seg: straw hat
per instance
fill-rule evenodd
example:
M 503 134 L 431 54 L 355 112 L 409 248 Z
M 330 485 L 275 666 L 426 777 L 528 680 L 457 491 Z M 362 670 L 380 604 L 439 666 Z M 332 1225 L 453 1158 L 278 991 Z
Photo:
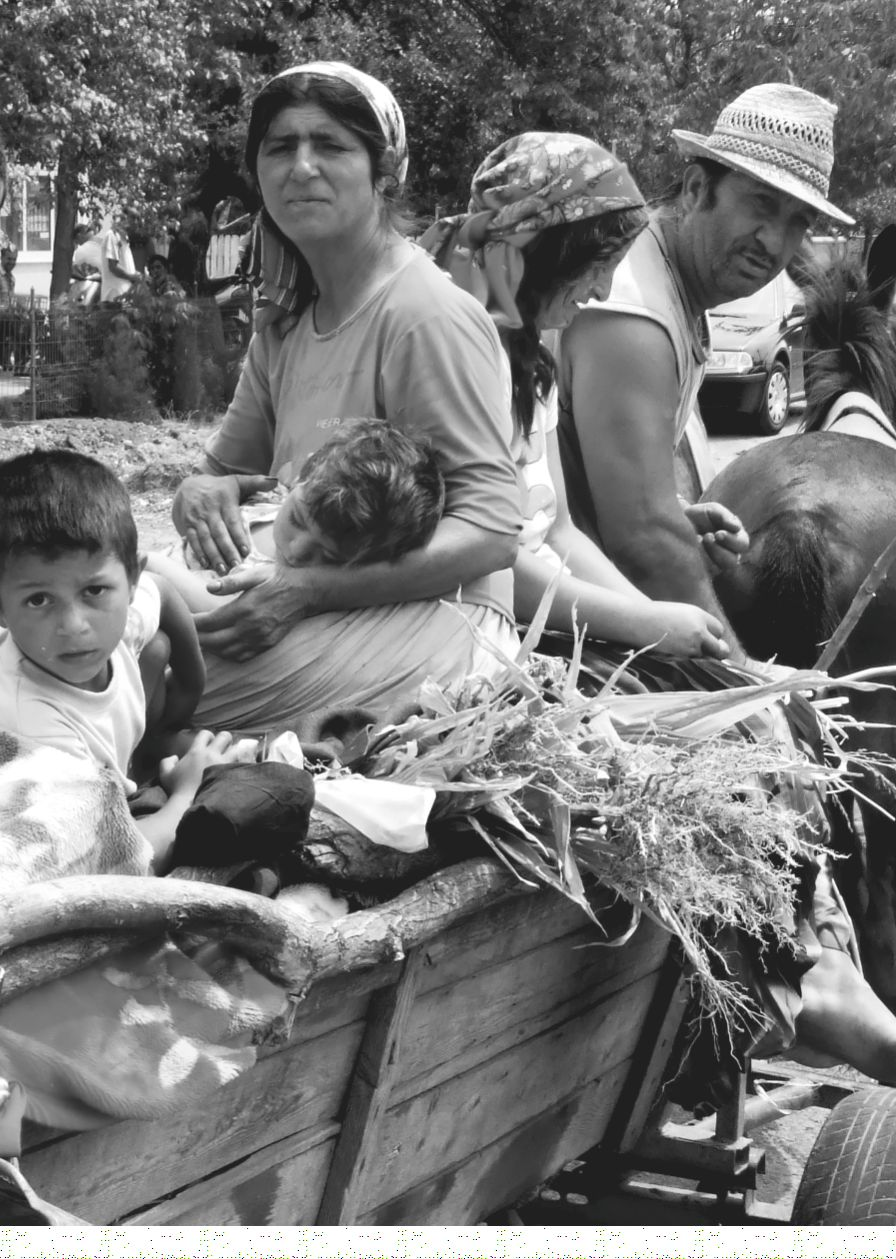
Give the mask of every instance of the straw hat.
M 827 201 L 833 158 L 833 122 L 838 108 L 820 97 L 803 89 L 782 83 L 766 83 L 749 88 L 722 110 L 709 137 L 682 130 L 671 131 L 684 157 L 703 157 L 719 162 L 796 198 L 841 223 L 851 225 L 855 220 Z

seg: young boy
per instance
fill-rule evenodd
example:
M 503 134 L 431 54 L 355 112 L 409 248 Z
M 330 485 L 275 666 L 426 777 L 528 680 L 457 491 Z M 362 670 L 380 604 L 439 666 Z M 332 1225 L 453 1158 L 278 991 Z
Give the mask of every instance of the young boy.
M 346 565 L 391 561 L 430 541 L 444 509 L 445 486 L 435 453 L 427 440 L 406 433 L 381 419 L 345 419 L 332 437 L 306 459 L 292 487 L 259 494 L 242 507 L 243 520 L 254 548 L 239 566 L 276 562 L 292 568 L 314 563 Z M 205 581 L 218 578 L 218 573 L 198 567 L 185 541 L 179 563 L 166 556 L 150 555 L 149 569 L 168 578 L 177 588 L 192 612 L 208 611 L 220 606 L 222 598 L 207 591 Z
M 129 775 L 130 760 L 146 729 L 147 694 L 159 720 L 170 725 L 185 725 L 201 695 L 205 673 L 192 618 L 175 590 L 157 577 L 142 573 L 137 550 L 137 532 L 126 490 L 111 470 L 90 457 L 71 451 L 36 451 L 0 463 L 0 627 L 0 728 L 107 766 L 118 774 L 128 796 L 136 787 Z M 164 872 L 176 825 L 192 800 L 206 766 L 226 759 L 231 736 L 201 731 L 184 757 L 163 761 L 159 776 L 169 798 L 160 810 L 136 822 L 154 849 L 156 873 Z M 166 702 L 162 677 L 169 663 L 172 676 L 171 699 Z M 143 677 L 138 657 L 147 648 Z

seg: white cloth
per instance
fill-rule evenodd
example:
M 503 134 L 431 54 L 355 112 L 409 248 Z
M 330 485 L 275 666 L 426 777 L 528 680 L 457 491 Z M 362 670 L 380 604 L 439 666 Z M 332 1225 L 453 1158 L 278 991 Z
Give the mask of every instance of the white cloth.
M 132 285 L 132 280 L 115 275 L 109 265 L 110 261 L 115 261 L 132 275 L 135 271 L 135 265 L 132 253 L 126 238 L 112 227 L 102 236 L 100 243 L 101 301 L 116 301 L 129 291 Z
M 123 639 L 112 654 L 110 682 L 102 692 L 85 691 L 52 676 L 25 657 L 7 631 L 0 631 L 0 728 L 117 771 L 128 795 L 136 791 L 136 784 L 127 777 L 128 763 L 145 730 L 145 697 L 138 661 L 139 653 L 159 628 L 161 603 L 159 588 L 149 574 L 142 574 L 136 589 Z
M 72 258 L 72 267 L 88 267 L 98 272 L 102 272 L 103 265 L 102 258 L 102 247 L 100 238 L 92 237 L 85 241 L 75 249 Z
M 399 783 L 390 780 L 351 775 L 334 778 L 315 779 L 315 803 L 338 815 L 373 842 L 405 852 L 416 852 L 428 847 L 426 823 L 435 800 L 435 790 L 430 787 Z

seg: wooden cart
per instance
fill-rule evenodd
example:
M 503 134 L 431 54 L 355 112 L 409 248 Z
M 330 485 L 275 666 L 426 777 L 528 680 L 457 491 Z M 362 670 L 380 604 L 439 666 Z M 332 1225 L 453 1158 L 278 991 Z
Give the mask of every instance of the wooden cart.
M 91 1224 L 290 1226 L 311 1224 L 468 1225 L 489 1221 L 579 1157 L 604 1196 L 602 1223 L 631 1220 L 631 1193 L 642 1194 L 638 1220 L 651 1220 L 651 1202 L 677 1200 L 686 1208 L 724 1201 L 720 1222 L 771 1222 L 753 1201 L 764 1153 L 753 1146 L 747 1130 L 783 1110 L 813 1105 L 860 1107 L 858 1156 L 832 1180 L 823 1164 L 839 1131 L 835 1107 L 820 1157 L 807 1170 L 805 1206 L 818 1224 L 843 1189 L 853 1202 L 862 1196 L 869 1141 L 884 1164 L 896 1159 L 896 1137 L 881 1146 L 880 1114 L 896 1112 L 896 1091 L 874 1090 L 855 1101 L 853 1087 L 766 1073 L 753 1097 L 745 1080 L 733 1103 L 710 1120 L 676 1124 L 655 1104 L 686 1009 L 681 969 L 673 938 L 646 918 L 622 947 L 600 947 L 600 933 L 578 908 L 550 891 L 529 892 L 491 858 L 476 858 L 430 876 L 385 905 L 301 934 L 302 966 L 315 972 L 287 1033 L 262 1049 L 256 1066 L 188 1111 L 156 1121 L 126 1121 L 76 1134 L 27 1127 L 20 1169 L 39 1197 Z M 646 1170 L 694 1179 L 697 1191 L 663 1189 L 637 1179 Z M 545 1223 L 578 1222 L 563 1204 Z
M 187 1113 L 154 1121 L 127 1121 L 75 1135 L 34 1128 L 27 1131 L 20 1169 L 40 1196 L 92 1224 L 127 1223 L 151 1225 L 462 1224 L 481 1222 L 577 1155 L 601 1142 L 626 1143 L 643 1126 L 682 1014 L 680 972 L 667 934 L 646 920 L 621 948 L 595 947 L 601 936 L 580 910 L 551 892 L 528 893 L 493 860 L 476 859 L 431 876 L 380 909 L 357 912 L 329 927 L 328 957 L 338 958 L 340 933 L 347 964 L 326 965 L 297 1007 L 289 1038 L 264 1048 L 255 1067 Z M 392 960 L 373 965 L 350 960 L 360 935 L 391 941 Z

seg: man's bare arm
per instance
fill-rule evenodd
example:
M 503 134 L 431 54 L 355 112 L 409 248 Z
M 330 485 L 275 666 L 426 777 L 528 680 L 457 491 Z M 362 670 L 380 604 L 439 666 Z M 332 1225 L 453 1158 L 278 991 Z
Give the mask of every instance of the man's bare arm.
M 695 529 L 684 516 L 676 491 L 673 445 L 678 386 L 673 349 L 664 331 L 650 320 L 614 312 L 585 310 L 563 334 L 561 373 L 572 409 L 587 482 L 595 510 L 602 547 L 627 576 L 651 598 L 694 603 L 726 622 L 717 603 Z

